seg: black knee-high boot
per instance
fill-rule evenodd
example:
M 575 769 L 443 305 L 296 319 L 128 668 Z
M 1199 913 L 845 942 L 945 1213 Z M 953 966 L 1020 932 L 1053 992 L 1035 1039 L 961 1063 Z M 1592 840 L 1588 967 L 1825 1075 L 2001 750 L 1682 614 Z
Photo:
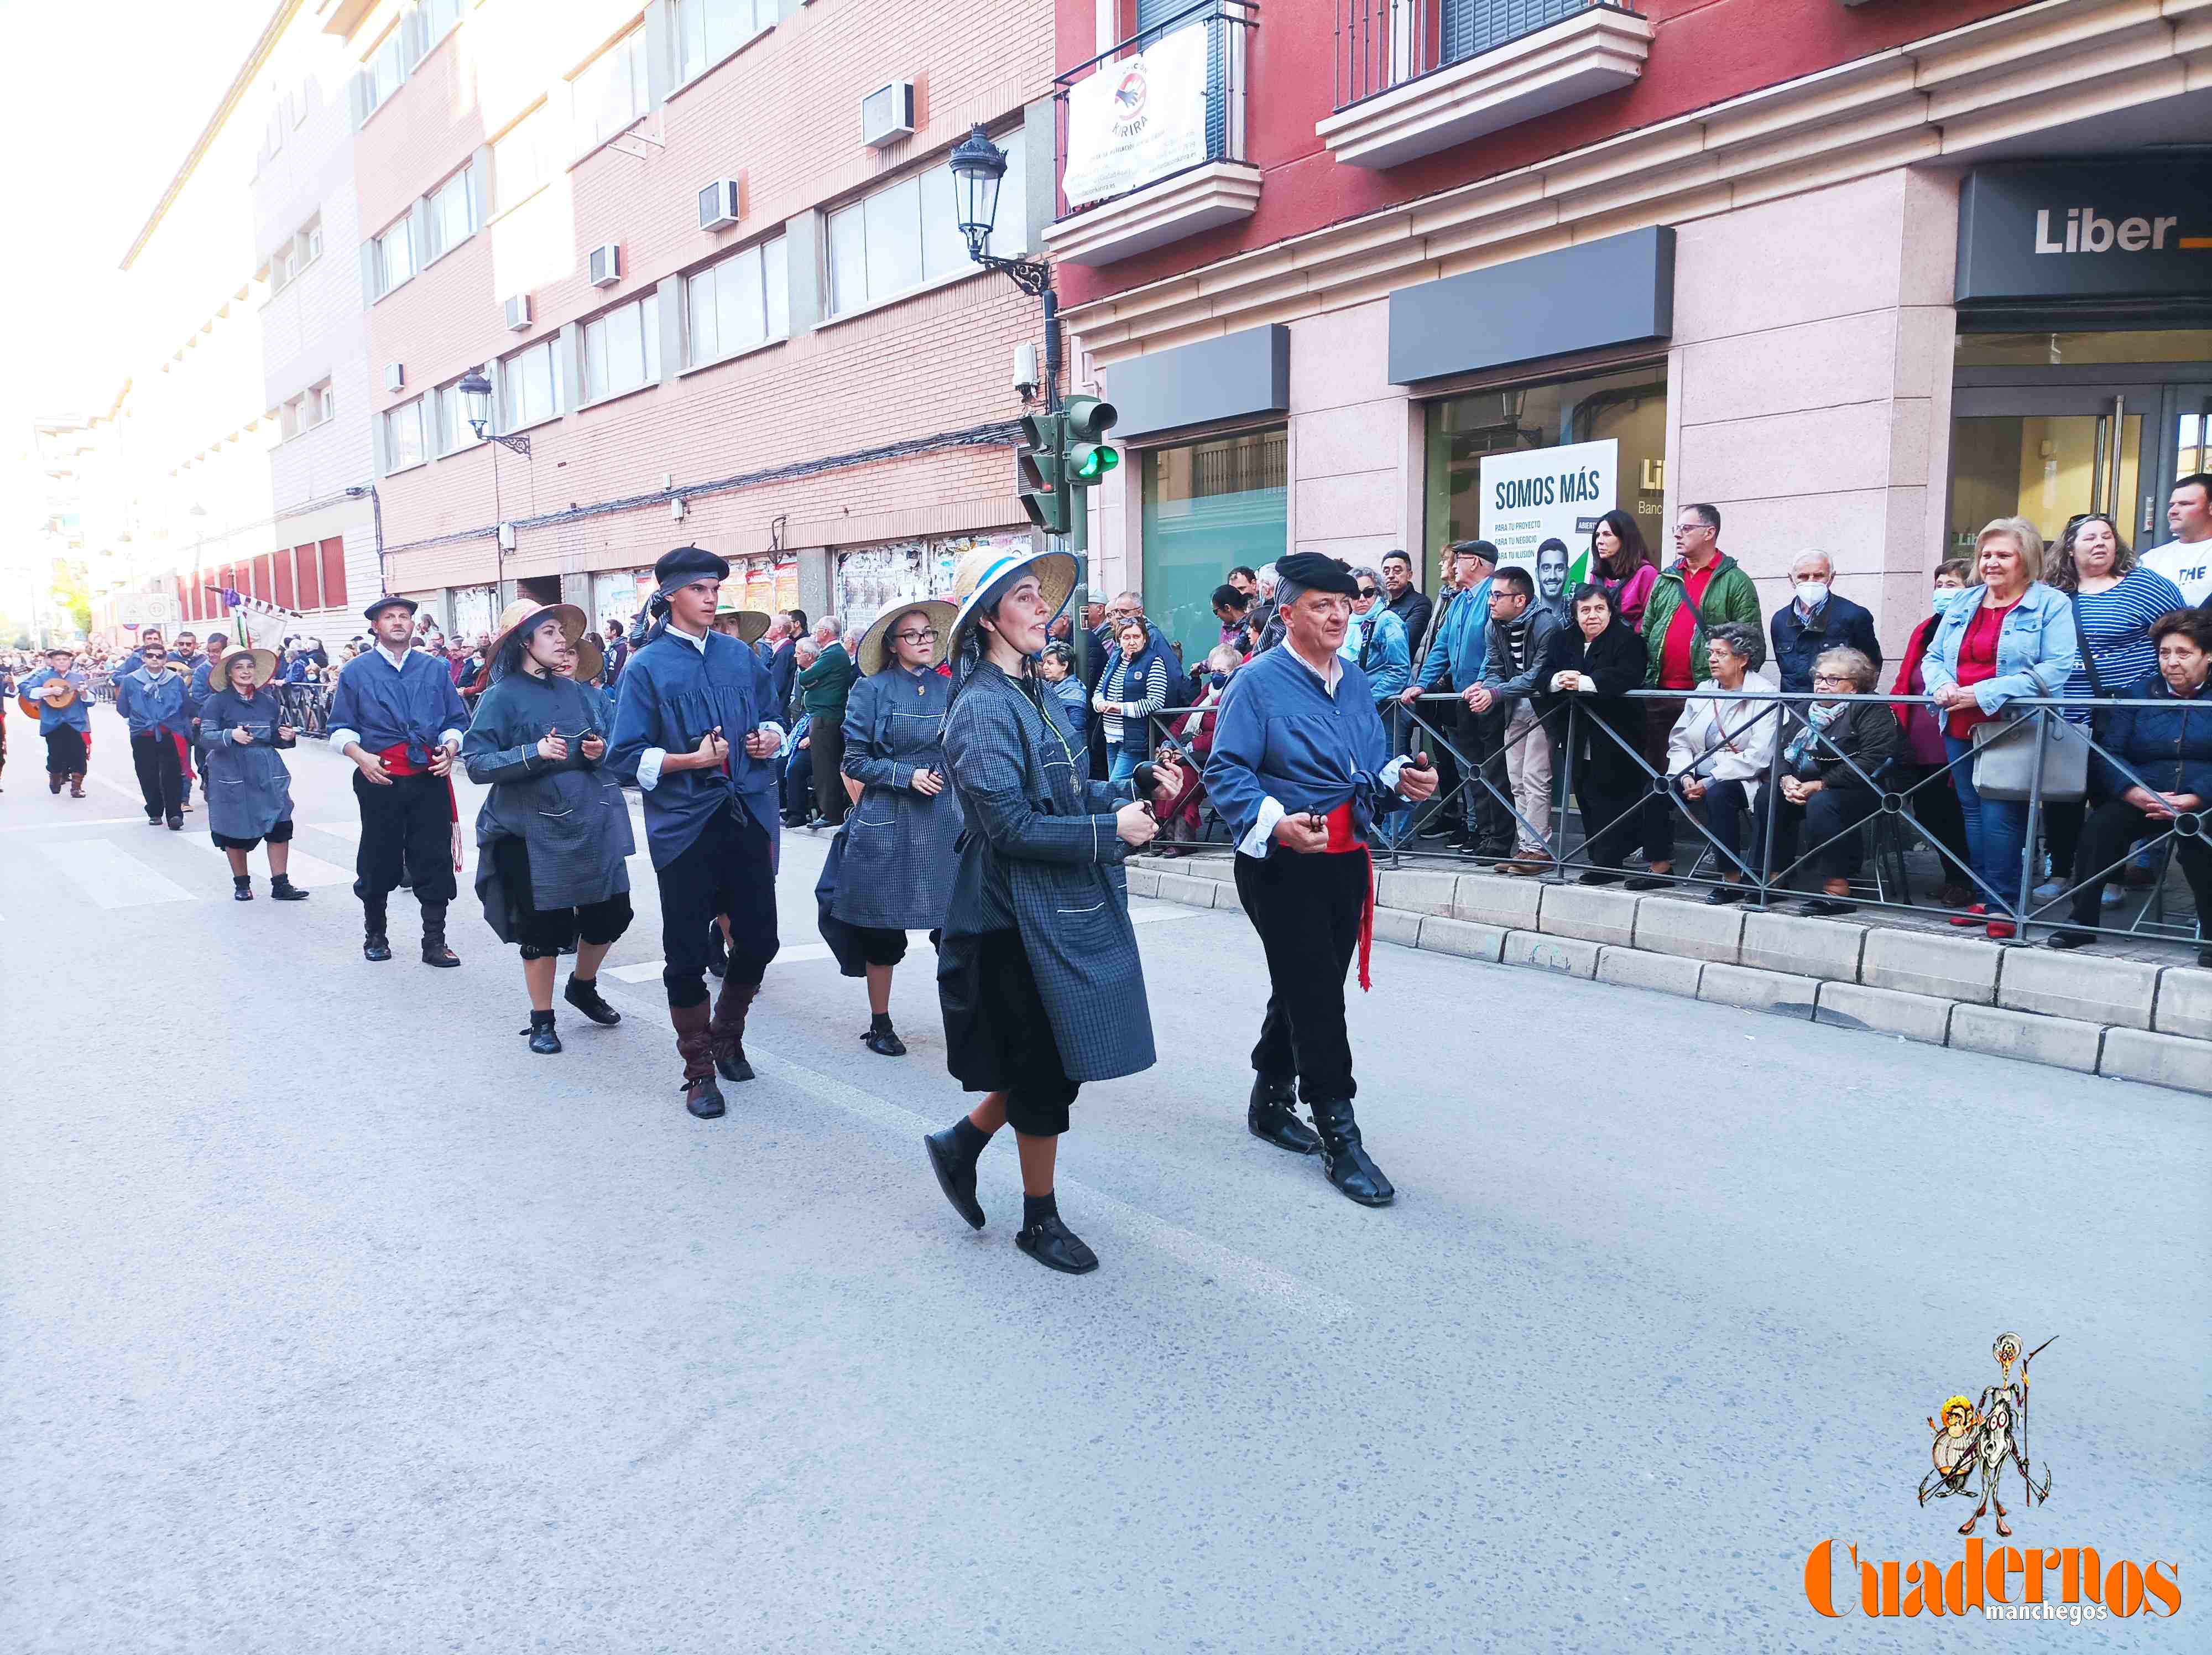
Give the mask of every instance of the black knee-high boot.
M 386 897 L 380 896 L 362 896 L 364 913 L 364 958 L 371 961 L 387 961 L 392 958 L 387 934 Z
M 422 904 L 423 931 L 421 957 L 423 964 L 441 967 L 454 967 L 460 964 L 459 959 L 446 944 L 447 904 Z

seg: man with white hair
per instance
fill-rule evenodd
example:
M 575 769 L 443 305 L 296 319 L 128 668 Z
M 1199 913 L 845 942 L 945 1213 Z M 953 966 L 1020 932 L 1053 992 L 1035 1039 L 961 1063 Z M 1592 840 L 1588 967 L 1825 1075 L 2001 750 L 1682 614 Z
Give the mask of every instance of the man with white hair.
M 1273 562 L 1261 566 L 1257 573 L 1259 596 L 1248 616 L 1248 624 L 1258 621 L 1258 640 L 1254 654 L 1264 654 L 1284 642 L 1285 624 L 1278 596 L 1280 578 L 1278 566 Z
M 1833 566 L 1828 555 L 1816 549 L 1800 552 L 1791 563 L 1793 600 L 1776 611 L 1770 624 L 1772 654 L 1780 672 L 1780 689 L 1786 694 L 1812 692 L 1814 660 L 1828 649 L 1845 647 L 1861 651 L 1880 668 L 1882 658 L 1872 616 L 1864 607 L 1832 593 Z
M 817 812 L 833 828 L 842 824 L 849 802 L 840 775 L 843 748 L 842 728 L 848 697 L 859 672 L 851 652 L 842 641 L 844 627 L 838 616 L 825 613 L 816 624 L 813 635 L 818 651 L 815 662 L 795 672 L 795 681 L 805 710 L 811 717 L 809 751 Z

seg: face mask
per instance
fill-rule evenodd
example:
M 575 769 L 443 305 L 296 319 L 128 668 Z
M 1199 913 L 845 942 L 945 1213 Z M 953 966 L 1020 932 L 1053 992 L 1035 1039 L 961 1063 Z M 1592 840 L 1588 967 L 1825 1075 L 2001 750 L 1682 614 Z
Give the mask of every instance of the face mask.
M 1217 689 L 1225 686 L 1227 680 L 1227 673 L 1217 671 L 1209 674 L 1208 682 L 1211 686 Z
M 1931 613 L 1939 616 L 1944 614 L 1954 599 L 1959 595 L 1962 588 L 1949 588 L 1939 587 L 1934 589 L 1931 595 Z
M 1808 581 L 1796 583 L 1795 589 L 1798 599 L 1808 610 L 1825 601 L 1829 594 L 1830 588 L 1826 583 Z

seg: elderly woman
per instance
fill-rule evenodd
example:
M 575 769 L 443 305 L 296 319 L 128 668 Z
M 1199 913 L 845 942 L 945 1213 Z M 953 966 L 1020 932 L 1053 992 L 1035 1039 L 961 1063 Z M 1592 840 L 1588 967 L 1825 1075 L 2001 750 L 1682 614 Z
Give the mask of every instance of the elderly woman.
M 1081 739 L 1086 736 L 1090 705 L 1081 679 L 1076 676 L 1074 654 L 1069 643 L 1055 640 L 1048 642 L 1039 654 L 1036 664 L 1036 678 L 1055 698 L 1069 733 Z
M 1175 674 L 1164 651 L 1153 646 L 1151 627 L 1142 615 L 1122 618 L 1115 629 L 1108 657 L 1091 701 L 1091 709 L 1100 715 L 1109 761 L 1109 781 L 1127 781 L 1151 752 L 1151 715 L 1167 705 L 1169 686 Z
M 1646 780 L 1639 762 L 1644 739 L 1645 707 L 1630 695 L 1643 687 L 1647 661 L 1645 644 L 1622 619 L 1616 598 L 1608 587 L 1591 582 L 1574 592 L 1574 630 L 1556 642 L 1549 691 L 1572 698 L 1568 704 L 1580 715 L 1562 726 L 1571 731 L 1573 774 L 1584 828 L 1584 853 L 1594 866 L 1578 877 L 1583 885 L 1613 884 L 1640 826 L 1634 806 L 1644 794 Z
M 1885 773 L 1902 745 L 1902 731 L 1886 703 L 1820 700 L 1821 696 L 1878 694 L 1879 663 L 1858 649 L 1839 647 L 1822 653 L 1812 665 L 1813 700 L 1802 709 L 1790 709 L 1784 727 L 1778 797 L 1763 797 L 1755 813 L 1754 832 L 1764 837 L 1767 811 L 1773 812 L 1773 861 L 1771 877 L 1779 880 L 1796 861 L 1801 827 L 1814 843 L 1812 872 L 1822 879 L 1822 894 L 1802 905 L 1801 913 L 1827 917 L 1853 910 L 1847 899 L 1853 849 L 1845 836 L 1876 810 Z
M 1922 669 L 1936 707 L 1945 715 L 1944 740 L 1966 824 L 1973 873 L 1983 897 L 1951 922 L 1963 927 L 1986 921 L 1987 935 L 1996 940 L 2014 935 L 2012 923 L 1989 916 L 1992 903 L 2001 910 L 2020 892 L 2028 805 L 2024 800 L 1985 800 L 1974 789 L 1973 732 L 2016 697 L 2054 697 L 2072 675 L 2079 652 L 2072 607 L 2065 595 L 2037 578 L 2045 551 L 2039 531 L 2023 518 L 1995 519 L 1977 536 L 1976 573 L 1979 581 L 1948 607 L 1923 657 Z
M 2052 556 L 2046 579 L 2073 601 L 2081 654 L 2061 695 L 2084 703 L 2064 715 L 2078 725 L 2090 723 L 2092 698 L 2116 697 L 2158 670 L 2157 653 L 2149 630 L 2160 618 L 2189 606 L 2181 591 L 2168 578 L 2138 563 L 2112 518 L 2100 513 L 2072 519 Z M 2055 898 L 2064 890 L 2075 860 L 2083 821 L 2092 800 L 2050 801 L 2044 813 L 2051 878 L 2033 892 L 2039 902 Z
M 1707 904 L 1723 904 L 1741 900 L 1741 870 L 1746 866 L 1740 816 L 1756 804 L 1778 733 L 1778 708 L 1760 703 L 1777 694 L 1773 685 L 1753 675 L 1765 663 L 1767 651 L 1756 627 L 1743 622 L 1719 624 L 1708 634 L 1707 659 L 1711 676 L 1687 699 L 1668 738 L 1668 765 L 1670 782 L 1692 816 L 1704 824 L 1722 851 L 1721 883 L 1705 896 Z M 1628 880 L 1630 889 L 1655 889 L 1668 882 L 1656 877 Z
M 1929 706 L 1917 701 L 1892 709 L 1899 721 L 1904 743 L 1892 770 L 1893 789 L 1907 795 L 1907 806 L 1922 833 L 1948 853 L 1934 897 L 1940 906 L 1959 908 L 1972 901 L 1972 893 L 1960 880 L 1972 861 L 1958 797 L 1946 768 L 1948 759 L 1942 736 L 1942 719 Z M 1942 562 L 1933 577 L 1929 614 L 1915 624 L 1889 692 L 1895 697 L 1926 697 L 1927 688 L 1922 665 L 1927 648 L 1948 605 L 1966 589 L 1973 568 L 1970 560 L 1960 558 Z
M 202 707 L 203 771 L 210 838 L 226 855 L 233 874 L 234 899 L 252 900 L 248 853 L 258 843 L 267 845 L 271 897 L 277 901 L 304 901 L 309 895 L 289 879 L 289 850 L 294 831 L 289 770 L 280 752 L 295 746 L 299 732 L 271 681 L 277 668 L 275 655 L 265 648 L 237 648 L 226 651 L 210 674 L 216 687 Z
M 2102 889 L 2138 837 L 2173 831 L 2179 817 L 2204 812 L 2212 802 L 2212 697 L 2205 696 L 2208 672 L 2212 670 L 2212 614 L 2184 608 L 2160 618 L 2150 630 L 2158 663 L 2157 671 L 2118 690 L 2118 698 L 2164 703 L 2156 708 L 2112 707 L 2097 711 L 2094 787 L 2103 800 L 2087 818 L 2073 872 L 2077 888 L 2071 902 L 2070 924 L 2049 939 L 2053 949 L 2073 949 L 2094 941 Z M 2212 967 L 2212 949 L 2202 939 L 2204 917 L 2212 912 L 2212 851 L 2198 834 L 2174 832 L 2172 843 L 2197 910 L 2200 935 L 2198 965 Z
M 1358 592 L 1352 603 L 1352 618 L 1339 654 L 1357 664 L 1368 677 L 1375 702 L 1389 723 L 1387 707 L 1410 683 L 1410 650 L 1403 623 L 1383 604 L 1381 576 L 1376 569 L 1362 566 L 1351 569 Z

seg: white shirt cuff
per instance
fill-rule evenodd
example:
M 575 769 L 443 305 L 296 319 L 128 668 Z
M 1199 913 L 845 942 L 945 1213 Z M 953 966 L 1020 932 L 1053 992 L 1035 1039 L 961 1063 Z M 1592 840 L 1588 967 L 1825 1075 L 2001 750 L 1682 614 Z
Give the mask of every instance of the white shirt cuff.
M 326 742 L 331 750 L 343 752 L 348 744 L 359 744 L 362 739 L 359 732 L 349 728 L 340 727 L 329 732 Z
M 777 745 L 781 746 L 786 737 L 787 733 L 781 724 L 772 721 L 762 722 L 758 727 L 761 732 L 771 734 Z
M 1397 788 L 1401 774 L 1404 767 L 1409 761 L 1409 757 L 1402 756 L 1388 764 L 1378 775 L 1378 781 L 1382 788 L 1394 791 Z
M 653 747 L 646 749 L 640 756 L 637 771 L 639 783 L 641 789 L 649 792 L 655 788 L 660 777 L 663 763 L 667 756 L 666 750 Z
M 1579 679 L 1577 688 L 1579 692 L 1595 693 L 1597 687 L 1594 679 L 1586 674 Z
M 440 739 L 440 745 L 457 747 L 463 739 L 464 733 L 456 729 L 448 729 L 441 733 Z
M 1237 849 L 1240 854 L 1262 859 L 1267 855 L 1274 828 L 1287 812 L 1285 807 L 1274 797 L 1264 797 L 1260 807 L 1255 828 L 1238 843 Z

